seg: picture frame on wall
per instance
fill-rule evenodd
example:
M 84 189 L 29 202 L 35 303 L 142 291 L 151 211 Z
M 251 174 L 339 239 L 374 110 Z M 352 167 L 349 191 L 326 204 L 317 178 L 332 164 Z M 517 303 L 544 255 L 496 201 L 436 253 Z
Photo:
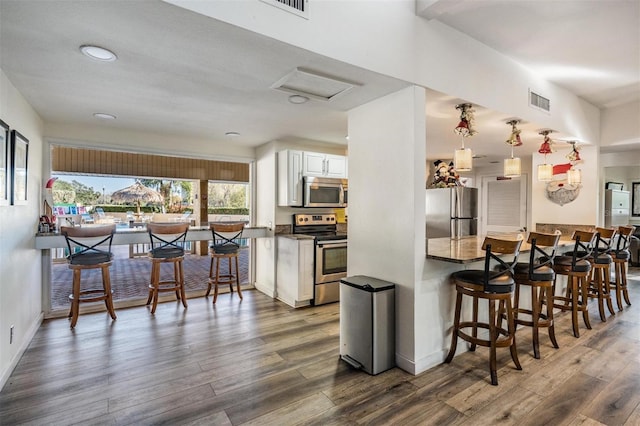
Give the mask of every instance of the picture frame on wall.
M 4 121 L 0 120 L 0 206 L 10 205 L 10 188 L 9 184 L 10 180 L 10 159 L 9 155 L 10 151 L 9 126 Z
M 28 153 L 29 141 L 21 134 L 16 130 L 11 130 L 11 137 L 11 205 L 23 205 L 27 203 Z
M 640 182 L 633 182 L 632 185 L 632 204 L 631 215 L 634 217 L 640 217 Z

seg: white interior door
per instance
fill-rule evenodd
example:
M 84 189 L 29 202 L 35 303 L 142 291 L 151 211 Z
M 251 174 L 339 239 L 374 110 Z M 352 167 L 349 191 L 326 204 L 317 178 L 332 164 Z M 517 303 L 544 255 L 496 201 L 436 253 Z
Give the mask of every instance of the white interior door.
M 481 233 L 484 234 L 510 232 L 517 232 L 526 230 L 527 210 L 527 176 L 523 174 L 521 177 L 501 180 L 494 176 L 482 177 L 482 204 Z

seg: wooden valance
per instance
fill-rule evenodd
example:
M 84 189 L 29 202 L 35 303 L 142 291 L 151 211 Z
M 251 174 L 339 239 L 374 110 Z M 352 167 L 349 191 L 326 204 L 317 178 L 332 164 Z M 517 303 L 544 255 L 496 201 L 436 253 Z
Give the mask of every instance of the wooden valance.
M 74 173 L 125 176 L 148 178 L 153 178 L 207 180 L 241 182 L 249 182 L 249 164 L 243 163 L 166 156 L 79 148 L 60 146 L 53 146 L 51 155 L 52 161 L 52 173 Z

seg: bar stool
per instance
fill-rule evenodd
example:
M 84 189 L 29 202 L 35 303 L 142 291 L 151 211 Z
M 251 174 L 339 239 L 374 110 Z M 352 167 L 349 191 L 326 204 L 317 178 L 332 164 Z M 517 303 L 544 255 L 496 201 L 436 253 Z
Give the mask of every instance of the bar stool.
M 559 348 L 555 335 L 553 311 L 553 285 L 555 278 L 553 267 L 559 240 L 561 235 L 560 230 L 552 234 L 547 234 L 535 232 L 530 232 L 527 241 L 531 245 L 528 264 L 518 262 L 514 268 L 515 289 L 514 300 L 514 320 L 516 325 L 524 325 L 532 328 L 532 338 L 534 358 L 540 359 L 539 328 L 547 328 L 549 336 L 554 348 Z M 520 307 L 520 300 L 521 286 L 529 286 L 531 291 L 531 309 Z M 530 320 L 521 318 L 521 314 L 527 315 Z M 546 313 L 542 313 L 543 305 L 546 306 Z
M 72 294 L 68 295 L 71 302 L 71 308 L 69 314 L 71 321 L 70 327 L 74 328 L 78 319 L 80 303 L 89 302 L 104 301 L 107 311 L 114 321 L 116 316 L 113 304 L 109 268 L 112 263 L 113 255 L 111 251 L 111 245 L 116 226 L 112 224 L 104 226 L 76 227 L 60 227 L 61 233 L 65 238 L 69 254 L 67 258 L 69 267 L 73 272 Z M 81 289 L 81 276 L 82 270 L 101 269 L 102 279 L 102 288 Z
M 209 224 L 212 232 L 213 242 L 209 251 L 211 259 L 207 291 L 205 297 L 209 296 L 213 284 L 214 288 L 213 304 L 216 303 L 218 295 L 218 286 L 228 284 L 232 294 L 233 292 L 233 284 L 235 281 L 239 299 L 243 299 L 240 286 L 240 282 L 238 262 L 240 247 L 240 242 L 244 228 L 244 222 L 219 222 Z M 220 273 L 220 259 L 226 259 L 228 264 L 228 273 L 224 274 Z M 234 259 L 235 273 L 232 268 L 232 259 Z
M 514 287 L 513 268 L 517 261 L 522 240 L 503 240 L 490 237 L 485 237 L 482 247 L 485 252 L 485 261 L 484 270 L 465 270 L 453 273 L 452 278 L 456 286 L 456 304 L 451 346 L 444 363 L 451 363 L 456 351 L 458 337 L 470 343 L 470 351 L 475 351 L 476 345 L 490 347 L 490 372 L 492 385 L 498 385 L 496 365 L 496 347 L 509 347 L 512 359 L 517 369 L 522 369 L 517 356 L 515 333 L 514 313 L 512 307 L 511 299 Z M 471 296 L 473 302 L 472 321 L 460 321 L 463 295 Z M 488 300 L 488 322 L 479 322 L 478 317 L 478 299 Z M 501 325 L 501 315 L 496 309 L 496 301 L 504 303 L 507 326 L 506 331 Z M 478 328 L 488 329 L 489 333 L 488 340 L 477 337 Z M 513 255 L 513 261 L 508 263 L 500 258 L 501 255 Z M 492 261 L 499 266 L 499 271 L 491 267 Z M 471 328 L 471 335 L 464 330 Z
M 186 235 L 189 228 L 189 223 L 147 223 L 147 229 L 150 239 L 151 248 L 148 254 L 152 262 L 151 277 L 149 287 L 149 295 L 146 304 L 148 305 L 153 301 L 151 313 L 154 314 L 158 303 L 159 293 L 175 291 L 177 300 L 182 301 L 183 306 L 187 309 L 187 303 L 184 284 L 184 274 L 183 270 L 184 248 L 186 239 Z M 160 277 L 161 267 L 162 263 L 169 263 L 173 264 L 173 279 L 161 281 Z
M 615 272 L 615 281 L 609 284 L 610 290 L 615 290 L 618 309 L 621 311 L 623 310 L 622 301 L 623 296 L 627 305 L 631 305 L 627 287 L 627 278 L 626 273 L 629 260 L 631 256 L 629 249 L 631 238 L 635 231 L 635 226 L 620 226 L 618 229 L 618 236 L 615 248 L 611 253 Z
M 596 232 L 583 231 L 575 230 L 571 239 L 575 241 L 574 247 L 572 251 L 561 256 L 555 256 L 553 271 L 557 274 L 553 284 L 554 302 L 553 306 L 563 311 L 571 311 L 572 315 L 572 323 L 573 333 L 575 337 L 579 337 L 578 318 L 578 312 L 582 311 L 583 317 L 583 321 L 588 329 L 592 328 L 590 324 L 587 304 L 588 296 L 589 277 L 591 269 L 591 263 L 587 260 L 591 255 L 593 251 L 593 247 L 597 236 Z M 567 284 L 565 296 L 556 295 L 556 284 L 558 275 L 563 275 L 567 277 Z
M 613 239 L 616 233 L 615 229 L 601 228 L 597 226 L 596 231 L 598 233 L 594 247 L 593 255 L 587 259 L 591 262 L 592 270 L 592 274 L 589 285 L 587 297 L 597 299 L 600 318 L 605 323 L 606 321 L 604 306 L 605 301 L 611 315 L 615 315 L 610 295 L 610 267 L 613 261 L 610 253 L 612 249 Z

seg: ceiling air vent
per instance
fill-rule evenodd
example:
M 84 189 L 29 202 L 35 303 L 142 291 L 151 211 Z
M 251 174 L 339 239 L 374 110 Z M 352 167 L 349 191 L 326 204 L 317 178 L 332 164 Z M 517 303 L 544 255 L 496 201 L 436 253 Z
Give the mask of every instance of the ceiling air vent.
M 262 0 L 263 2 L 279 8 L 286 11 L 302 17 L 308 19 L 308 0 Z
M 324 101 L 330 101 L 350 90 L 359 84 L 339 79 L 301 68 L 297 68 L 272 85 L 271 88 L 302 96 Z
M 542 110 L 546 112 L 550 112 L 550 100 L 530 90 L 529 91 L 529 104 L 533 107 Z

